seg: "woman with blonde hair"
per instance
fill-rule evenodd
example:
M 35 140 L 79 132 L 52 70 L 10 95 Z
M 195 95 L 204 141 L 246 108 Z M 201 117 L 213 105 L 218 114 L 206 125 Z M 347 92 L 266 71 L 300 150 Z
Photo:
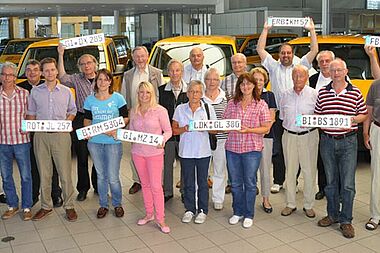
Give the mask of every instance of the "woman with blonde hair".
M 137 170 L 141 183 L 145 209 L 146 213 L 145 217 L 137 221 L 137 225 L 144 225 L 155 219 L 158 226 L 163 233 L 170 233 L 170 228 L 165 224 L 164 203 L 164 196 L 162 186 L 162 177 L 164 153 L 164 147 L 166 142 L 172 135 L 171 127 L 167 110 L 157 103 L 155 89 L 151 83 L 147 82 L 141 82 L 137 89 L 137 105 L 131 109 L 129 130 L 131 130 L 153 134 L 164 135 L 164 141 L 156 146 L 134 143 L 132 145 L 132 158 Z

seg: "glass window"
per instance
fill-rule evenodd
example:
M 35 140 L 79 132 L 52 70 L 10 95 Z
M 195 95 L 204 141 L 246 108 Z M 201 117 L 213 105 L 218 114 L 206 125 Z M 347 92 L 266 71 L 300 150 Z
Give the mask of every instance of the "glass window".
M 19 41 L 17 42 L 12 42 L 8 43 L 8 44 L 5 49 L 3 53 L 5 55 L 15 54 L 22 55 L 25 50 L 28 46 L 34 42 L 35 41 Z

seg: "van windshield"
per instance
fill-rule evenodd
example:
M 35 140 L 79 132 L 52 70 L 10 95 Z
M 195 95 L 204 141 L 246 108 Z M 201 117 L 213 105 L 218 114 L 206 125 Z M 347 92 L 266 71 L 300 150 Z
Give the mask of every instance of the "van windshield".
M 34 41 L 16 41 L 14 42 L 9 42 L 6 47 L 3 53 L 3 55 L 12 55 L 16 54 L 18 55 L 22 55 L 25 50 L 28 46 L 34 42 Z
M 182 62 L 185 67 L 190 64 L 189 56 L 190 52 L 194 47 L 198 47 L 202 49 L 204 53 L 204 64 L 208 67 L 213 67 L 217 69 L 222 76 L 226 76 L 232 73 L 232 67 L 230 58 L 233 54 L 233 49 L 232 45 L 224 44 L 213 44 L 191 43 L 167 43 L 158 45 L 152 55 L 150 62 L 153 66 L 163 70 L 163 75 L 168 76 L 167 66 L 168 62 L 172 59 L 176 59 Z
M 369 58 L 365 52 L 362 44 L 339 44 L 319 43 L 318 45 L 320 51 L 325 50 L 329 50 L 334 52 L 335 56 L 341 58 L 346 62 L 348 70 L 348 76 L 352 79 L 360 79 L 362 80 L 373 79 L 372 74 L 371 76 L 370 62 Z M 300 57 L 300 58 L 310 50 L 309 44 L 295 44 L 294 47 L 294 52 L 296 56 Z M 318 69 L 317 61 L 315 59 L 313 62 L 313 68 Z
M 65 70 L 67 74 L 79 73 L 79 70 L 77 66 L 77 62 L 80 56 L 84 54 L 90 54 L 94 56 L 98 60 L 99 64 L 99 68 L 106 68 L 105 60 L 105 56 L 104 51 L 102 46 L 87 46 L 85 47 L 69 49 L 65 50 L 64 57 Z M 58 60 L 57 46 L 48 46 L 45 47 L 30 48 L 27 52 L 23 61 L 21 67 L 19 71 L 18 78 L 25 78 L 25 70 L 27 62 L 31 59 L 35 59 L 39 61 L 47 57 L 52 57 Z

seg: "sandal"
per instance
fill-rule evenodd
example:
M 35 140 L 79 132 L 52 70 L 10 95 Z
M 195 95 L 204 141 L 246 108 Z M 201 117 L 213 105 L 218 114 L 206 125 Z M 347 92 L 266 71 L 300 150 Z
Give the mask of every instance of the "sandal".
M 369 220 L 365 225 L 365 228 L 368 230 L 372 231 L 377 229 L 377 228 L 380 223 L 380 221 L 378 224 L 372 221 L 372 218 L 370 219 Z

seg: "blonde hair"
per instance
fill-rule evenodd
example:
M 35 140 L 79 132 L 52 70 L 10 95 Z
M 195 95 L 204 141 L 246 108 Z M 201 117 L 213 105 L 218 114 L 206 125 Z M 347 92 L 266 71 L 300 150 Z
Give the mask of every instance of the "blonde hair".
M 261 67 L 256 67 L 252 69 L 250 69 L 252 70 L 248 73 L 253 76 L 256 73 L 262 74 L 264 78 L 264 87 L 269 81 L 269 79 L 267 71 Z
M 154 87 L 150 82 L 144 81 L 138 85 L 136 92 L 137 97 L 140 89 L 143 88 L 151 93 L 151 97 L 149 105 L 150 108 L 152 108 L 158 105 L 157 101 L 156 92 L 155 88 Z M 137 102 L 136 107 L 134 111 L 136 114 L 140 110 L 141 106 L 139 99 L 137 99 Z

